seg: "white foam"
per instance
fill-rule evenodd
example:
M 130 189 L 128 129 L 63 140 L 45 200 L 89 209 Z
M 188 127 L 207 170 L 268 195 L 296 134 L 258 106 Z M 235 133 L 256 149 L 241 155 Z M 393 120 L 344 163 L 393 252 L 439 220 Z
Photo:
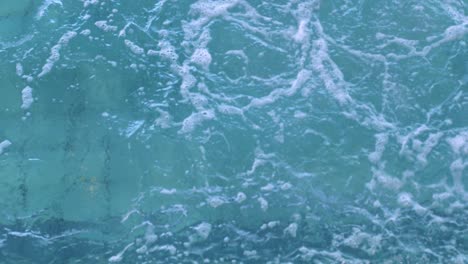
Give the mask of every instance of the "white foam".
M 289 235 L 295 238 L 297 235 L 297 231 L 298 227 L 297 223 L 291 223 L 289 226 L 284 229 L 284 233 Z
M 212 225 L 211 224 L 206 222 L 203 222 L 201 223 L 195 227 L 194 228 L 194 229 L 197 233 L 203 240 L 207 239 L 210 234 L 212 229 Z
M 34 101 L 34 99 L 32 93 L 33 91 L 31 87 L 27 86 L 22 91 L 22 103 L 21 108 L 25 110 L 29 109 Z
M 377 33 L 375 37 L 379 40 L 385 40 L 387 41 L 383 44 L 379 45 L 376 47 L 381 49 L 386 47 L 392 44 L 394 44 L 407 48 L 411 52 L 415 52 L 416 48 L 414 47 L 420 42 L 416 40 L 412 40 L 388 35 L 381 33 Z
M 9 140 L 5 140 L 1 142 L 0 143 L 0 155 L 4 153 L 5 149 L 12 145 L 12 144 Z
M 246 64 L 248 64 L 249 60 L 249 59 L 243 50 L 230 50 L 225 53 L 228 55 L 232 55 L 237 56 L 243 59 Z
M 251 258 L 255 256 L 257 256 L 257 251 L 255 250 L 244 250 L 243 255 L 249 258 Z
M 420 152 L 417 156 L 418 161 L 419 161 L 424 165 L 428 164 L 427 163 L 427 156 L 438 143 L 440 139 L 443 135 L 443 133 L 439 132 L 437 133 L 433 133 L 429 135 L 429 136 L 424 143 L 419 148 L 419 152 Z
M 454 185 L 456 191 L 461 193 L 464 192 L 464 185 L 462 179 L 464 169 L 468 166 L 468 162 L 463 162 L 462 158 L 457 159 L 451 163 L 450 168 L 453 179 Z
M 274 138 L 277 142 L 282 143 L 284 143 L 284 124 L 282 123 L 280 123 L 280 126 L 276 133 L 275 132 Z
M 159 42 L 158 45 L 160 49 L 159 54 L 161 57 L 166 59 L 174 63 L 178 60 L 178 55 L 176 51 L 174 46 L 173 46 L 167 41 L 163 40 Z
M 378 208 L 382 206 L 380 202 L 380 201 L 377 200 L 373 202 L 373 206 L 377 208 Z
M 228 10 L 238 4 L 241 1 L 235 0 L 228 1 L 224 0 L 217 1 L 209 0 L 201 0 L 191 5 L 190 10 L 190 14 L 198 16 L 198 19 L 193 20 L 183 25 L 184 34 L 186 40 L 189 40 L 195 38 L 197 34 L 205 24 L 206 25 L 211 20 L 216 17 L 226 14 Z
M 468 154 L 468 131 L 463 131 L 465 132 L 462 132 L 456 136 L 451 138 L 448 138 L 447 141 L 451 147 L 453 152 L 457 154 Z
M 183 97 L 185 100 L 189 100 L 190 94 L 190 89 L 197 83 L 197 79 L 190 73 L 189 65 L 185 64 L 181 67 L 178 67 L 177 70 L 178 74 L 182 77 L 182 82 L 180 86 L 180 92 Z
M 129 218 L 129 217 L 135 213 L 139 214 L 141 212 L 137 211 L 139 210 L 133 209 L 131 210 L 124 215 L 121 221 L 121 223 L 122 223 L 126 222 Z
M 260 188 L 262 191 L 271 191 L 273 190 L 275 186 L 273 184 L 269 183 L 268 184 Z
M 147 245 L 144 245 L 142 246 L 136 250 L 136 253 L 141 254 L 146 253 L 148 250 Z
M 99 3 L 99 0 L 83 0 L 83 6 L 86 7 L 90 5 L 95 5 Z
M 126 37 L 127 33 L 126 35 L 126 31 L 128 27 L 130 24 L 131 23 L 127 23 L 124 27 L 125 28 L 122 28 L 119 32 L 118 37 Z
M 406 135 L 402 136 L 401 135 L 397 137 L 398 142 L 401 144 L 401 148 L 399 152 L 400 155 L 408 153 L 408 143 L 412 138 L 416 137 L 422 133 L 430 129 L 425 125 L 423 125 L 425 124 L 421 125 L 413 131 L 412 131 Z
M 281 190 L 288 190 L 292 188 L 292 187 L 291 183 L 287 182 L 285 183 L 283 183 L 280 187 Z
M 260 204 L 260 208 L 264 211 L 266 211 L 267 210 L 269 206 L 268 202 L 265 198 L 261 197 L 260 198 L 259 196 L 258 201 Z
M 162 194 L 170 195 L 176 193 L 176 189 L 163 189 L 159 192 Z
M 292 82 L 291 86 L 287 89 L 276 89 L 266 96 L 259 98 L 254 98 L 246 108 L 255 107 L 259 107 L 273 103 L 283 96 L 291 97 L 296 94 L 299 89 L 304 85 L 311 76 L 311 71 L 305 69 L 301 69 L 298 73 L 296 77 Z
M 449 192 L 443 192 L 441 193 L 437 193 L 432 195 L 432 197 L 435 201 L 440 202 L 441 202 L 448 199 L 453 196 L 453 194 Z
M 177 248 L 175 246 L 171 245 L 162 245 L 160 246 L 156 246 L 151 249 L 150 248 L 150 252 L 159 251 L 167 251 L 169 254 L 174 255 L 177 253 Z
M 125 131 L 125 135 L 128 139 L 129 138 L 133 135 L 142 127 L 145 122 L 144 120 L 137 120 L 139 121 L 134 121 L 130 123 L 130 124 Z
M 463 38 L 467 33 L 468 35 L 468 22 L 466 18 L 464 18 L 462 23 L 448 27 L 444 32 L 442 37 L 443 38 L 425 47 L 420 51 L 414 52 L 410 52 L 410 54 L 402 56 L 396 57 L 397 59 L 401 59 L 408 58 L 414 56 L 424 56 L 428 55 L 431 50 L 440 46 L 445 43 L 463 39 Z M 432 40 L 432 38 L 428 40 Z
M 330 57 L 328 53 L 328 46 L 325 39 L 321 38 L 314 41 L 313 44 L 314 48 L 310 55 L 312 62 L 312 67 L 321 79 L 325 87 L 333 96 L 339 103 L 343 104 L 352 100 L 347 92 L 344 88 L 344 77 L 342 73 L 338 67 Z M 320 33 L 322 29 L 320 24 L 316 23 L 317 28 Z
M 297 110 L 294 112 L 294 117 L 298 119 L 302 119 L 307 117 L 307 114 L 301 111 Z
M 467 22 L 460 24 L 451 26 L 446 29 L 444 33 L 444 37 L 443 42 L 447 42 L 456 40 L 461 39 L 465 36 L 464 35 L 468 33 L 468 22 Z
M 378 169 L 374 168 L 372 168 L 373 175 L 373 179 L 367 184 L 366 184 L 371 190 L 375 188 L 377 183 L 381 185 L 383 187 L 392 190 L 397 190 L 401 188 L 403 184 L 401 180 L 395 177 L 391 176 L 384 172 L 382 168 Z
M 318 252 L 316 250 L 307 248 L 303 246 L 298 249 L 298 250 L 301 254 L 301 258 L 306 261 L 310 261 L 314 256 L 318 254 Z
M 237 203 L 241 203 L 246 200 L 247 196 L 242 192 L 239 192 L 236 197 L 235 200 Z
M 376 138 L 375 151 L 369 154 L 368 158 L 372 163 L 376 163 L 380 160 L 384 150 L 385 150 L 385 145 L 387 144 L 388 140 L 388 134 L 384 133 L 382 133 L 375 135 Z
M 107 22 L 108 21 L 102 20 L 101 21 L 97 21 L 95 22 L 95 26 L 102 30 L 106 32 L 112 32 L 117 30 L 117 26 L 108 25 Z
M 129 40 L 126 39 L 124 42 L 125 42 L 125 44 L 134 54 L 141 55 L 145 53 L 144 49 L 140 47 L 133 42 Z
M 123 256 L 128 249 L 129 248 L 132 246 L 133 246 L 134 243 L 131 243 L 129 244 L 120 252 L 116 255 L 113 256 L 109 258 L 109 262 L 120 262 L 123 258 Z
M 427 213 L 428 211 L 428 209 L 422 206 L 418 203 L 417 202 L 413 202 L 413 208 L 412 208 L 415 212 L 417 214 L 421 216 Z
M 222 205 L 226 202 L 222 197 L 218 196 L 212 196 L 214 197 L 209 197 L 207 200 L 207 202 L 211 207 L 216 208 Z
M 91 30 L 87 29 L 85 29 L 81 31 L 80 34 L 81 35 L 85 36 L 89 36 L 91 34 Z
M 39 232 L 39 234 L 34 232 L 23 232 L 11 231 L 7 233 L 9 234 L 8 235 L 19 237 L 29 237 L 38 239 L 46 241 L 48 240 L 48 237 L 44 236 L 41 236 Z
M 42 4 L 38 9 L 37 16 L 36 14 L 36 19 L 41 19 L 44 15 L 45 13 L 48 9 L 50 5 L 57 4 L 61 6 L 63 6 L 62 2 L 59 0 L 44 0 Z
M 263 228 L 263 224 L 261 228 L 264 229 L 269 228 L 271 229 L 275 227 L 280 225 L 280 221 L 272 221 L 268 222 L 266 225 L 265 223 Z
M 413 203 L 411 194 L 407 193 L 400 193 L 398 197 L 398 202 L 401 206 L 405 207 L 409 207 L 412 206 L 412 202 Z
M 301 69 L 298 73 L 296 77 L 292 83 L 291 87 L 285 91 L 285 95 L 287 96 L 291 96 L 295 94 L 300 88 L 304 86 L 304 85 L 308 80 L 311 76 L 311 71 L 305 69 Z
M 195 3 L 191 5 L 191 7 L 190 12 L 196 15 L 198 15 L 210 18 L 216 17 L 226 13 L 229 8 L 231 8 L 240 2 L 241 1 L 235 0 L 223 0 L 219 1 L 207 0 L 201 0 L 203 1 L 198 1 Z
M 380 247 L 381 245 L 382 236 L 380 235 L 371 235 L 364 232 L 363 232 L 357 228 L 353 228 L 353 232 L 350 236 L 345 239 L 344 239 L 342 243 L 347 246 L 353 248 L 359 248 L 371 255 L 374 255 Z
M 17 76 L 21 77 L 21 75 L 22 77 L 24 73 L 22 64 L 21 63 L 17 63 L 16 66 L 16 72 Z
M 293 37 L 294 40 L 299 43 L 303 43 L 308 40 L 309 36 L 309 32 L 307 26 L 309 22 L 309 20 L 308 19 L 304 19 L 299 22 L 298 30 Z
M 458 255 L 456 256 L 451 257 L 450 262 L 454 263 L 455 264 L 463 264 L 468 263 L 468 257 L 467 255 L 462 253 L 458 253 Z
M 207 97 L 201 94 L 197 93 L 190 93 L 189 96 L 189 98 L 192 104 L 197 110 L 198 111 L 203 111 L 208 104 L 209 102 Z
M 160 114 L 160 116 L 154 121 L 155 125 L 156 125 L 164 129 L 171 127 L 171 121 L 172 119 L 169 113 L 165 111 L 159 110 L 158 111 Z
M 208 109 L 200 112 L 193 113 L 188 117 L 184 119 L 182 123 L 182 127 L 179 131 L 180 134 L 183 134 L 192 132 L 195 128 L 197 126 L 203 122 L 209 120 L 216 118 L 215 113 L 212 109 Z
M 195 64 L 199 65 L 205 69 L 206 71 L 211 63 L 212 59 L 211 55 L 207 49 L 203 48 L 200 48 L 195 50 L 191 57 L 191 62 Z
M 67 32 L 63 35 L 62 36 L 59 40 L 58 44 L 63 45 L 67 45 L 71 39 L 72 39 L 78 34 L 74 31 L 69 31 Z
M 60 50 L 69 43 L 70 40 L 74 38 L 77 34 L 77 33 L 73 31 L 70 31 L 66 33 L 61 37 L 56 45 L 52 47 L 50 55 L 42 69 L 41 73 L 38 74 L 39 79 L 40 78 L 49 73 L 52 69 L 54 65 L 60 58 Z
M 149 244 L 147 245 L 154 243 L 158 238 L 154 231 L 154 225 L 150 223 L 147 226 L 145 233 L 145 236 L 144 236 L 146 244 Z
M 398 197 L 398 203 L 403 207 L 412 208 L 418 215 L 422 215 L 427 212 L 427 209 L 422 206 L 414 200 L 411 194 L 404 192 L 402 193 L 400 193 Z
M 147 51 L 147 55 L 150 56 L 155 56 L 159 55 L 159 52 L 155 50 L 150 49 Z
M 243 116 L 244 114 L 243 110 L 237 107 L 225 104 L 219 104 L 218 107 L 218 111 L 224 114 L 231 115 L 238 115 Z

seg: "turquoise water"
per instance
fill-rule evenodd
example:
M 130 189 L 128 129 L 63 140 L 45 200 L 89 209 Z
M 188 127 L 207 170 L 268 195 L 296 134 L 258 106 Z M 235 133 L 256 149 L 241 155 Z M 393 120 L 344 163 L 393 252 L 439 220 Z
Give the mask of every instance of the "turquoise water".
M 277 0 L 269 1 L 247 0 L 147 0 L 129 1 L 95 0 L 3 0 L 0 4 L 0 263 L 407 263 L 468 263 L 468 3 L 464 0 L 391 1 L 349 0 Z

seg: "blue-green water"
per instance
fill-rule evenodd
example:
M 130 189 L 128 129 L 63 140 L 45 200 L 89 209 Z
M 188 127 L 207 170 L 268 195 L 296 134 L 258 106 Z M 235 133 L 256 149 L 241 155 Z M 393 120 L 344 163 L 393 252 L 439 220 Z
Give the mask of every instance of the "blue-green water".
M 0 263 L 9 263 L 451 263 L 468 263 L 468 4 L 465 0 L 385 1 L 357 0 L 275 0 L 269 1 L 247 0 L 130 0 L 4 0 L 0 2 Z

